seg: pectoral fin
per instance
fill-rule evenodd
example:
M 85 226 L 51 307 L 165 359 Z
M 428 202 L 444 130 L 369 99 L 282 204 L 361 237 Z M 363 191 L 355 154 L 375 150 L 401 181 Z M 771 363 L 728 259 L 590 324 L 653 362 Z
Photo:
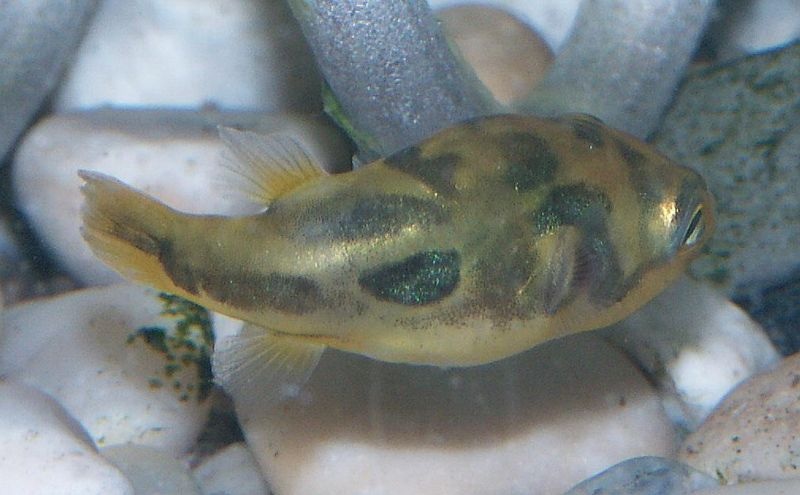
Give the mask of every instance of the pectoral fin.
M 267 205 L 280 196 L 308 181 L 327 174 L 321 166 L 309 154 L 300 143 L 290 136 L 281 134 L 261 135 L 253 132 L 221 127 L 219 131 L 221 138 L 233 156 L 227 163 L 227 168 L 234 173 L 237 180 L 235 186 L 239 190 L 243 191 L 249 199 L 257 203 Z
M 213 366 L 216 381 L 232 396 L 237 406 L 246 406 L 250 411 L 254 407 L 265 409 L 272 407 L 283 401 L 297 396 L 319 361 L 325 345 L 310 342 L 307 338 L 274 332 L 246 323 L 241 332 L 219 343 L 214 353 Z

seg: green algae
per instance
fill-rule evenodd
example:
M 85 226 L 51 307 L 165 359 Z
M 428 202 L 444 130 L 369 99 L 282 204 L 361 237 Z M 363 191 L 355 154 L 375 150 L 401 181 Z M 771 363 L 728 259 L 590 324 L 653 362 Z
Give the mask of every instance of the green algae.
M 151 326 L 141 327 L 128 337 L 128 345 L 140 341 L 165 357 L 165 364 L 160 376 L 147 377 L 150 388 L 162 388 L 166 382 L 171 382 L 181 401 L 186 401 L 194 397 L 199 403 L 206 400 L 213 386 L 213 378 L 210 358 L 214 343 L 213 329 L 208 311 L 203 307 L 175 295 L 160 293 L 159 297 L 163 307 L 160 315 L 175 322 L 171 327 Z M 196 384 L 182 382 L 171 377 L 188 368 L 195 368 L 196 376 Z

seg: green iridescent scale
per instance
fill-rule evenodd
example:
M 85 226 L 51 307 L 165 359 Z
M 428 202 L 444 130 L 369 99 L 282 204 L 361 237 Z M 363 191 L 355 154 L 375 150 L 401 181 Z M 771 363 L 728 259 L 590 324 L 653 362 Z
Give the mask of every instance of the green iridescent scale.
M 433 250 L 418 253 L 399 262 L 384 265 L 367 273 L 359 278 L 360 286 L 378 298 L 382 300 L 408 305 L 422 305 L 435 302 L 449 295 L 457 286 L 460 276 L 460 257 L 457 251 L 453 250 L 444 251 Z

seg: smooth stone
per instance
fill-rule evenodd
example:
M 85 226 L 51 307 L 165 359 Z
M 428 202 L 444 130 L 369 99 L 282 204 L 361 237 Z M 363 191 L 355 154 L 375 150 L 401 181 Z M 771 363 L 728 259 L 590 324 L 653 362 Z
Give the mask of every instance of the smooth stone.
M 775 481 L 748 483 L 744 483 L 697 491 L 692 493 L 692 495 L 795 495 L 800 493 L 800 480 L 793 480 L 789 481 Z
M 733 0 L 719 3 L 718 21 L 723 24 L 714 35 L 720 61 L 779 47 L 800 38 L 800 3 L 796 0 Z
M 300 31 L 285 2 L 277 0 L 199 0 L 187 1 L 153 0 L 107 0 L 102 3 L 58 94 L 55 103 L 56 110 L 62 112 L 108 105 L 134 107 L 149 106 L 196 108 L 209 104 L 224 109 L 246 109 L 266 111 L 315 111 L 320 109 L 320 80 L 313 60 Z
M 0 374 L 34 386 L 50 394 L 84 426 L 97 446 L 130 442 L 159 448 L 175 456 L 185 453 L 195 442 L 207 419 L 210 401 L 203 399 L 202 390 L 205 385 L 196 364 L 179 365 L 169 359 L 155 337 L 149 345 L 143 338 L 129 339 L 132 334 L 142 327 L 172 329 L 178 320 L 159 315 L 164 308 L 156 293 L 139 286 L 125 284 L 72 292 L 62 296 L 39 300 L 6 308 L 0 315 L 3 331 L 0 337 Z M 191 358 L 197 358 L 197 352 L 183 351 Z
M 481 0 L 480 4 L 508 12 L 519 20 L 528 25 L 544 39 L 553 50 L 557 51 L 569 34 L 581 2 L 580 0 L 542 0 L 533 2 L 529 0 Z M 432 9 L 441 9 L 464 5 L 475 5 L 476 1 L 464 0 L 428 0 Z
M 7 494 L 44 495 L 134 495 L 134 490 L 122 473 L 98 455 L 90 440 L 75 422 L 52 398 L 33 388 L 10 380 L 0 380 L 0 492 Z
M 603 335 L 622 348 L 638 362 L 658 384 L 664 398 L 665 406 L 673 421 L 690 430 L 695 429 L 711 412 L 728 392 L 744 380 L 757 373 L 774 368 L 779 363 L 780 357 L 762 328 L 742 310 L 708 285 L 684 277 L 648 304 L 620 323 L 603 331 Z
M 26 137 L 15 156 L 13 184 L 19 208 L 31 223 L 37 234 L 61 266 L 84 284 L 93 285 L 119 282 L 122 278 L 92 255 L 80 234 L 81 181 L 77 175 L 79 169 L 95 170 L 111 175 L 136 188 L 143 190 L 179 210 L 191 213 L 238 214 L 254 212 L 252 204 L 245 203 L 224 177 L 232 175 L 224 169 L 223 145 L 217 136 L 217 126 L 222 125 L 253 129 L 263 133 L 276 132 L 291 134 L 307 146 L 314 157 L 331 168 L 350 164 L 349 150 L 336 130 L 319 118 L 290 114 L 280 114 L 173 111 L 98 110 L 89 112 L 52 116 L 43 120 Z
M 26 127 L 46 98 L 54 88 L 78 42 L 95 7 L 97 0 L 28 0 L 3 2 L 0 20 L 0 59 L 2 66 L 0 73 L 0 92 L 3 104 L 0 114 L 0 164 L 11 146 Z
M 668 456 L 675 448 L 676 435 L 647 379 L 619 352 L 594 335 L 576 335 L 542 345 L 530 351 L 490 365 L 445 370 L 435 367 L 383 363 L 353 354 L 327 351 L 300 396 L 271 410 L 248 410 L 247 402 L 233 396 L 245 436 L 273 491 L 279 495 L 344 493 L 403 494 L 537 493 L 559 495 L 576 483 L 624 459 L 644 455 Z
M 270 491 L 260 471 L 260 467 L 253 455 L 243 443 L 234 443 L 224 448 L 205 459 L 192 471 L 204 495 L 224 494 L 229 495 L 269 495 Z
M 684 495 L 703 488 L 717 487 L 718 483 L 714 478 L 673 460 L 656 457 L 640 457 L 624 461 L 589 479 L 582 482 L 563 495 Z
M 783 49 L 743 59 L 738 62 L 693 73 L 684 82 L 654 139 L 654 144 L 677 162 L 693 168 L 703 175 L 717 200 L 717 229 L 708 247 L 708 253 L 692 264 L 691 273 L 718 285 L 731 297 L 757 296 L 763 287 L 785 279 L 800 263 L 800 215 L 800 196 L 794 193 L 800 186 L 800 172 L 796 158 L 800 152 L 800 53 L 799 42 Z
M 542 79 L 553 60 L 553 53 L 544 40 L 528 26 L 504 10 L 485 5 L 469 4 L 449 6 L 435 13 L 442 23 L 443 28 L 450 41 L 455 44 L 464 60 L 475 70 L 477 76 L 500 104 L 507 105 L 528 95 L 535 85 Z
M 695 468 L 715 476 L 725 483 L 800 478 L 800 353 L 784 359 L 780 367 L 773 371 L 757 376 L 742 384 L 729 395 L 699 429 L 686 438 L 679 452 L 680 459 Z
M 177 495 L 203 495 L 186 466 L 171 456 L 157 449 L 133 444 L 110 445 L 101 449 L 100 453 L 110 462 L 126 475 L 133 487 L 136 494 L 148 495 L 152 494 Z

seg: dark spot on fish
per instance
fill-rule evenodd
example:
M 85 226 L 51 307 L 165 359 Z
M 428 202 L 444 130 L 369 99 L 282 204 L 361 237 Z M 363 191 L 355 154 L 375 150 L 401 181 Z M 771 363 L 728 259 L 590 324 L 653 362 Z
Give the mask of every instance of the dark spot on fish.
M 319 308 L 323 301 L 322 292 L 315 282 L 307 277 L 276 273 L 264 275 L 256 273 L 239 273 L 213 277 L 205 276 L 202 282 L 202 287 L 212 298 L 237 308 L 248 309 L 263 307 L 269 307 L 278 311 L 298 315 L 305 314 Z
M 358 280 L 361 287 L 379 299 L 400 304 L 413 306 L 433 303 L 449 295 L 455 288 L 459 282 L 460 276 L 460 254 L 455 250 L 440 251 L 434 250 L 417 253 L 399 262 L 386 264 L 364 274 Z
M 292 314 L 303 314 L 316 309 L 323 303 L 323 297 L 320 289 L 312 280 L 306 277 L 274 273 L 269 274 L 228 272 L 224 270 L 212 270 L 208 267 L 199 268 L 186 262 L 186 257 L 175 251 L 171 243 L 164 240 L 161 244 L 159 259 L 167 274 L 177 287 L 185 290 L 191 294 L 198 295 L 204 292 L 217 301 L 242 309 L 265 307 Z
M 583 115 L 571 118 L 569 122 L 574 134 L 577 138 L 586 142 L 593 148 L 600 148 L 604 146 L 603 132 L 599 121 L 591 117 Z
M 123 241 L 148 255 L 158 256 L 159 252 L 159 240 L 145 232 L 144 229 L 133 227 L 125 223 L 111 221 L 108 230 L 110 235 Z M 130 225 L 139 225 L 134 221 L 130 221 Z
M 406 226 L 416 224 L 423 227 L 446 222 L 448 217 L 441 205 L 428 200 L 412 196 L 392 194 L 378 197 L 374 197 L 359 201 L 349 213 L 348 217 L 340 220 L 338 227 L 341 236 L 349 239 L 354 238 L 372 237 L 378 235 L 392 234 Z
M 422 157 L 420 149 L 416 147 L 408 147 L 386 158 L 384 162 L 387 166 L 401 171 L 417 178 L 437 192 L 447 195 L 452 195 L 455 191 L 455 170 L 460 161 L 459 155 L 452 153 L 445 153 L 429 157 Z
M 387 194 L 356 199 L 350 208 L 343 207 L 340 198 L 334 198 L 330 201 L 323 200 L 299 212 L 297 225 L 304 236 L 310 240 L 343 240 L 348 241 L 366 239 L 397 233 L 404 228 L 412 225 L 422 228 L 427 228 L 433 225 L 439 225 L 448 221 L 449 217 L 444 207 L 436 202 L 414 196 L 395 194 Z
M 190 264 L 186 262 L 186 257 L 175 250 L 173 243 L 168 240 L 163 239 L 158 242 L 158 250 L 157 254 L 159 261 L 166 273 L 176 286 L 185 290 L 191 294 L 197 295 L 199 292 L 199 283 L 196 275 L 196 271 Z
M 525 191 L 535 188 L 551 180 L 559 164 L 558 158 L 544 139 L 529 132 L 513 131 L 497 136 L 498 144 L 502 148 L 504 157 L 508 162 L 508 168 L 506 174 L 506 179 L 516 190 Z
M 647 159 L 644 154 L 635 149 L 620 139 L 614 139 L 618 151 L 625 162 L 630 169 L 635 171 L 640 170 L 646 165 Z
M 577 184 L 555 187 L 543 202 L 543 207 L 534 214 L 534 225 L 537 232 L 546 233 L 561 225 L 571 225 L 582 226 L 591 228 L 599 226 L 598 223 L 604 223 L 612 208 L 611 200 L 601 191 L 583 184 Z

